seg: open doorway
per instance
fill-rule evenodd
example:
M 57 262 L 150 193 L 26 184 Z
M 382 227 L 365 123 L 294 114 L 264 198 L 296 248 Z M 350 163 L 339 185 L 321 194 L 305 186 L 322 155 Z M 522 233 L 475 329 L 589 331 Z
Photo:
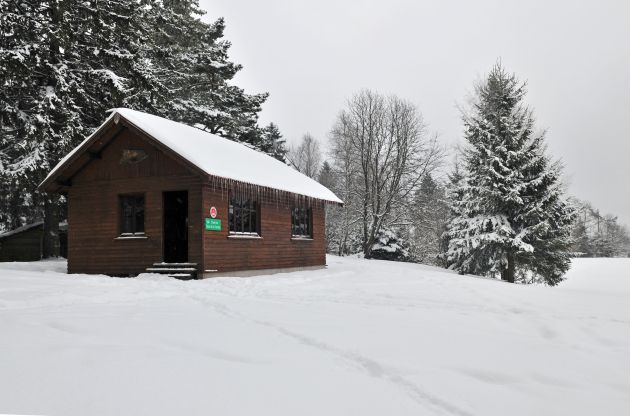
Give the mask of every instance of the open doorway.
M 188 260 L 188 191 L 171 191 L 163 193 L 163 208 L 164 214 L 163 218 L 164 222 L 163 226 L 164 252 L 164 262 L 169 263 L 186 263 Z

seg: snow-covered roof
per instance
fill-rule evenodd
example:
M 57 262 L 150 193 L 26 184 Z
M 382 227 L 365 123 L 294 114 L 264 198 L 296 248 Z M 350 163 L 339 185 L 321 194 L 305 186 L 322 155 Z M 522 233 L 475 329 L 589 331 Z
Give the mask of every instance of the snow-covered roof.
M 271 188 L 336 203 L 343 203 L 334 193 L 324 186 L 274 158 L 244 145 L 184 124 L 142 112 L 125 108 L 118 108 L 111 111 L 110 116 L 99 129 L 60 161 L 41 184 L 43 184 L 58 173 L 75 154 L 86 148 L 86 144 L 107 124 L 118 115 L 135 127 L 141 130 L 209 175 L 254 185 Z
M 43 221 L 40 221 L 28 224 L 27 224 L 11 230 L 1 233 L 0 234 L 0 239 L 1 239 L 15 235 L 33 228 L 35 228 L 43 225 Z
M 38 227 L 43 226 L 43 221 L 38 221 L 33 223 L 32 223 L 21 226 L 12 230 L 7 231 L 3 232 L 0 232 L 0 240 L 29 230 Z M 59 230 L 63 231 L 67 230 L 67 222 L 59 222 Z

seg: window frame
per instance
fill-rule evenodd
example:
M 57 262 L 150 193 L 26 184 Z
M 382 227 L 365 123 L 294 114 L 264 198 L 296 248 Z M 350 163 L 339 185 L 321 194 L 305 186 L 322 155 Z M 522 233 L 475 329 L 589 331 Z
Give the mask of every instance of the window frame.
M 261 211 L 259 202 L 251 198 L 238 197 L 234 192 L 229 192 L 228 197 L 228 236 L 237 237 L 253 238 L 261 237 Z M 247 231 L 245 231 L 245 222 L 241 212 L 240 231 L 237 231 L 235 221 L 236 217 L 235 213 L 237 208 L 241 210 L 241 211 L 247 209 L 249 226 Z M 255 224 L 251 227 L 252 213 L 254 213 L 255 220 Z M 243 207 L 244 203 L 249 201 L 248 207 Z M 233 223 L 235 225 L 233 231 L 232 227 Z M 234 204 L 237 200 L 238 205 Z
M 118 228 L 120 237 L 141 237 L 146 236 L 146 195 L 143 193 L 126 193 L 118 195 L 118 211 L 119 215 Z M 131 216 L 132 220 L 132 232 L 126 231 L 124 229 L 124 220 L 125 216 L 123 212 L 123 200 L 127 198 L 135 198 L 137 203 L 137 201 L 140 197 L 142 201 L 142 231 L 138 231 L 137 222 L 137 218 L 138 214 L 137 210 L 137 206 L 134 202 L 133 208 L 133 212 Z
M 312 207 L 300 206 L 292 206 L 290 213 L 291 221 L 291 239 L 313 240 L 313 214 Z M 302 224 L 306 224 L 306 233 L 296 233 L 296 230 L 301 227 Z M 296 217 L 295 212 L 298 211 L 298 215 Z M 296 222 L 296 218 L 299 220 Z

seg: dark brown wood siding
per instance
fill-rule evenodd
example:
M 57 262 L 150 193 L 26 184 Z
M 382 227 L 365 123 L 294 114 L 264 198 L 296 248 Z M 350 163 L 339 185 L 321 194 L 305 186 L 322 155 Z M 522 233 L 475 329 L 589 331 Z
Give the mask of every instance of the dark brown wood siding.
M 101 273 L 119 275 L 140 273 L 154 263 L 162 261 L 163 251 L 162 191 L 188 190 L 189 227 L 188 231 L 189 261 L 202 265 L 201 240 L 201 220 L 198 213 L 201 207 L 201 178 L 147 142 L 126 130 L 102 151 L 101 159 L 95 159 L 74 177 L 68 192 L 68 273 Z M 119 239 L 119 194 L 145 194 L 145 227 L 146 239 Z M 144 150 L 148 158 L 140 162 L 131 164 L 120 164 L 123 149 Z
M 0 262 L 17 261 L 33 261 L 41 259 L 42 251 L 42 240 L 43 226 L 39 225 L 23 231 L 0 239 Z
M 312 210 L 313 240 L 297 240 L 291 238 L 291 203 L 270 195 L 264 198 L 259 197 L 261 221 L 261 239 L 242 239 L 229 237 L 228 213 L 229 201 L 229 188 L 204 184 L 203 189 L 203 216 L 210 217 L 210 207 L 215 206 L 218 211 L 217 218 L 221 219 L 222 231 L 203 231 L 203 248 L 205 269 L 221 272 L 246 270 L 286 268 L 325 265 L 325 214 L 323 202 L 314 200 L 311 202 Z
M 102 273 L 114 275 L 138 274 L 163 258 L 163 206 L 162 193 L 166 191 L 187 190 L 189 215 L 188 244 L 189 262 L 197 263 L 200 274 L 207 270 L 215 270 L 221 272 L 325 265 L 325 235 L 324 206 L 321 201 L 313 200 L 308 205 L 312 207 L 313 238 L 309 240 L 296 240 L 291 238 L 291 204 L 273 192 L 260 199 L 261 231 L 262 239 L 250 240 L 229 238 L 228 229 L 228 205 L 229 185 L 223 183 L 219 185 L 204 178 L 130 130 L 126 130 L 105 147 L 99 155 L 71 178 L 71 185 L 68 192 L 68 272 L 73 273 Z M 145 239 L 120 239 L 119 198 L 123 194 L 143 194 L 145 198 Z M 124 149 L 143 150 L 147 156 L 146 160 L 131 164 L 121 164 L 121 157 Z M 210 206 L 215 206 L 222 223 L 222 231 L 205 231 L 204 219 L 210 216 Z
M 42 259 L 43 222 L 37 222 L 39 223 L 29 224 L 16 230 L 4 235 L 0 235 L 0 262 L 19 261 L 34 261 Z M 59 235 L 60 245 L 60 257 L 67 257 L 67 236 L 66 229 L 60 225 Z

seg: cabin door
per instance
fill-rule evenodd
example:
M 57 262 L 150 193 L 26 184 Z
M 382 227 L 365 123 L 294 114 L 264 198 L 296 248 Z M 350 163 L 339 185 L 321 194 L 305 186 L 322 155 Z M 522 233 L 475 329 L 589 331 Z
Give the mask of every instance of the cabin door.
M 184 263 L 188 262 L 188 191 L 172 191 L 163 193 L 163 207 L 164 217 L 163 232 L 164 262 L 169 263 Z

